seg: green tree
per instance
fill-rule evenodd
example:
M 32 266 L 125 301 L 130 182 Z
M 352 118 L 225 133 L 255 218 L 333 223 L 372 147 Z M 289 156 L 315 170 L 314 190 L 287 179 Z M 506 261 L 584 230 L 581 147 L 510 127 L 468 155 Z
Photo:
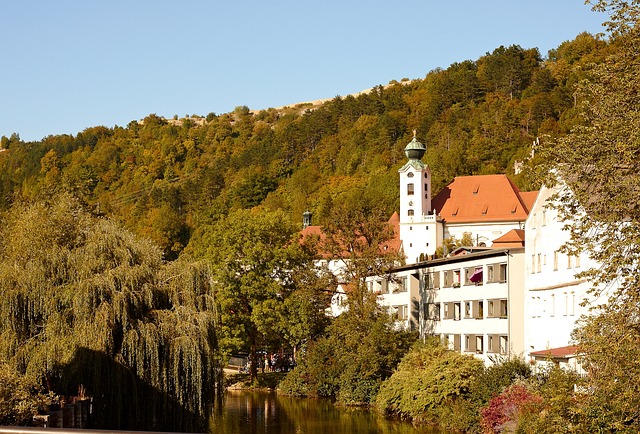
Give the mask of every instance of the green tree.
M 562 218 L 575 222 L 570 228 L 572 237 L 566 248 L 571 255 L 586 251 L 601 265 L 581 275 L 593 282 L 593 294 L 608 297 L 606 307 L 596 308 L 591 316 L 584 318 L 574 335 L 584 355 L 584 365 L 588 372 L 588 387 L 591 392 L 586 401 L 586 430 L 637 432 L 640 428 L 640 370 L 638 366 L 640 331 L 638 327 L 638 307 L 640 303 L 640 265 L 636 259 L 640 253 L 640 177 L 640 113 L 637 108 L 640 104 L 640 1 L 601 0 L 594 3 L 594 10 L 608 12 L 610 19 L 607 24 L 616 52 L 608 56 L 602 64 L 591 67 L 586 80 L 579 85 L 578 94 L 581 121 L 566 137 L 556 140 L 543 150 L 555 164 L 557 172 L 568 186 L 560 194 Z
M 258 351 L 281 346 L 287 343 L 281 333 L 286 320 L 286 301 L 296 289 L 301 280 L 296 280 L 296 274 L 312 267 L 312 256 L 298 240 L 299 229 L 281 212 L 264 212 L 257 210 L 239 210 L 231 213 L 206 229 L 201 239 L 201 245 L 194 247 L 195 254 L 208 260 L 214 275 L 215 298 L 220 318 L 220 344 L 226 352 L 245 351 L 250 354 L 250 373 L 252 381 L 257 375 Z

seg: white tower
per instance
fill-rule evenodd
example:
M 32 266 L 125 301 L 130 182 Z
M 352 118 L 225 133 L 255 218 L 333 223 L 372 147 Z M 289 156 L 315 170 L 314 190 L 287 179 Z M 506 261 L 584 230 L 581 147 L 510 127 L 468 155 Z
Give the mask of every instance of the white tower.
M 427 259 L 429 255 L 433 255 L 437 246 L 442 243 L 442 225 L 439 218 L 432 213 L 431 200 L 431 172 L 428 166 L 421 160 L 426 151 L 426 147 L 415 138 L 415 130 L 413 140 L 405 147 L 405 154 L 408 159 L 407 163 L 399 169 L 400 179 L 400 237 L 408 265 Z

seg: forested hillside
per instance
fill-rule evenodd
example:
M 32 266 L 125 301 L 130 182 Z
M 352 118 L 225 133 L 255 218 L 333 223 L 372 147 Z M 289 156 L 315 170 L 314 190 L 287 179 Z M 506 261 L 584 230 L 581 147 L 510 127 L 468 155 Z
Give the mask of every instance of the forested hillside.
M 175 259 L 201 227 L 236 209 L 260 206 L 270 210 L 282 209 L 297 223 L 306 208 L 314 212 L 314 224 L 324 224 L 332 209 L 346 201 L 372 201 L 389 215 L 398 208 L 397 170 L 404 162 L 403 148 L 411 139 L 413 129 L 428 149 L 425 159 L 433 171 L 434 192 L 459 175 L 509 173 L 522 189 L 536 188 L 526 169 L 536 162 L 530 160 L 521 174 L 513 176 L 514 162 L 528 158 L 533 140 L 544 135 L 561 136 L 578 122 L 575 87 L 593 62 L 599 62 L 617 47 L 589 34 L 581 34 L 543 56 L 536 48 L 500 47 L 474 61 L 466 60 L 428 73 L 424 79 L 395 81 L 358 96 L 337 97 L 319 105 L 305 104 L 256 112 L 238 106 L 233 113 L 167 120 L 153 114 L 122 127 L 91 127 L 76 135 L 49 136 L 38 142 L 22 142 L 17 135 L 2 138 L 0 157 L 0 211 L 21 197 L 49 196 L 58 189 L 72 191 L 96 213 L 119 220 L 132 231 L 155 241 L 163 250 L 165 259 Z

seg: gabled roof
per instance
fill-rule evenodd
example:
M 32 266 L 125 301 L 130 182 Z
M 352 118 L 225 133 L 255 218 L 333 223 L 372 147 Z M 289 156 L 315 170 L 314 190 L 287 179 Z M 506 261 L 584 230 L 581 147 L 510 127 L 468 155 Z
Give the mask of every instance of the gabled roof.
M 497 175 L 482 175 L 457 177 L 435 196 L 432 201 L 432 206 L 446 223 L 496 222 L 503 221 L 525 221 L 530 208 L 538 192 L 521 192 L 505 174 Z
M 524 247 L 525 243 L 525 231 L 521 229 L 512 229 L 498 238 L 492 241 L 492 247 L 496 248 L 519 247 Z

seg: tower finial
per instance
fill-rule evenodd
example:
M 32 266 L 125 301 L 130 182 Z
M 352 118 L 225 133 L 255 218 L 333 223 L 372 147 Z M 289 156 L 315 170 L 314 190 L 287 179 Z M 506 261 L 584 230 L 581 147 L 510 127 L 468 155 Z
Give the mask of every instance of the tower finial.
M 415 129 L 413 129 L 413 136 L 414 140 L 416 138 L 417 130 Z

